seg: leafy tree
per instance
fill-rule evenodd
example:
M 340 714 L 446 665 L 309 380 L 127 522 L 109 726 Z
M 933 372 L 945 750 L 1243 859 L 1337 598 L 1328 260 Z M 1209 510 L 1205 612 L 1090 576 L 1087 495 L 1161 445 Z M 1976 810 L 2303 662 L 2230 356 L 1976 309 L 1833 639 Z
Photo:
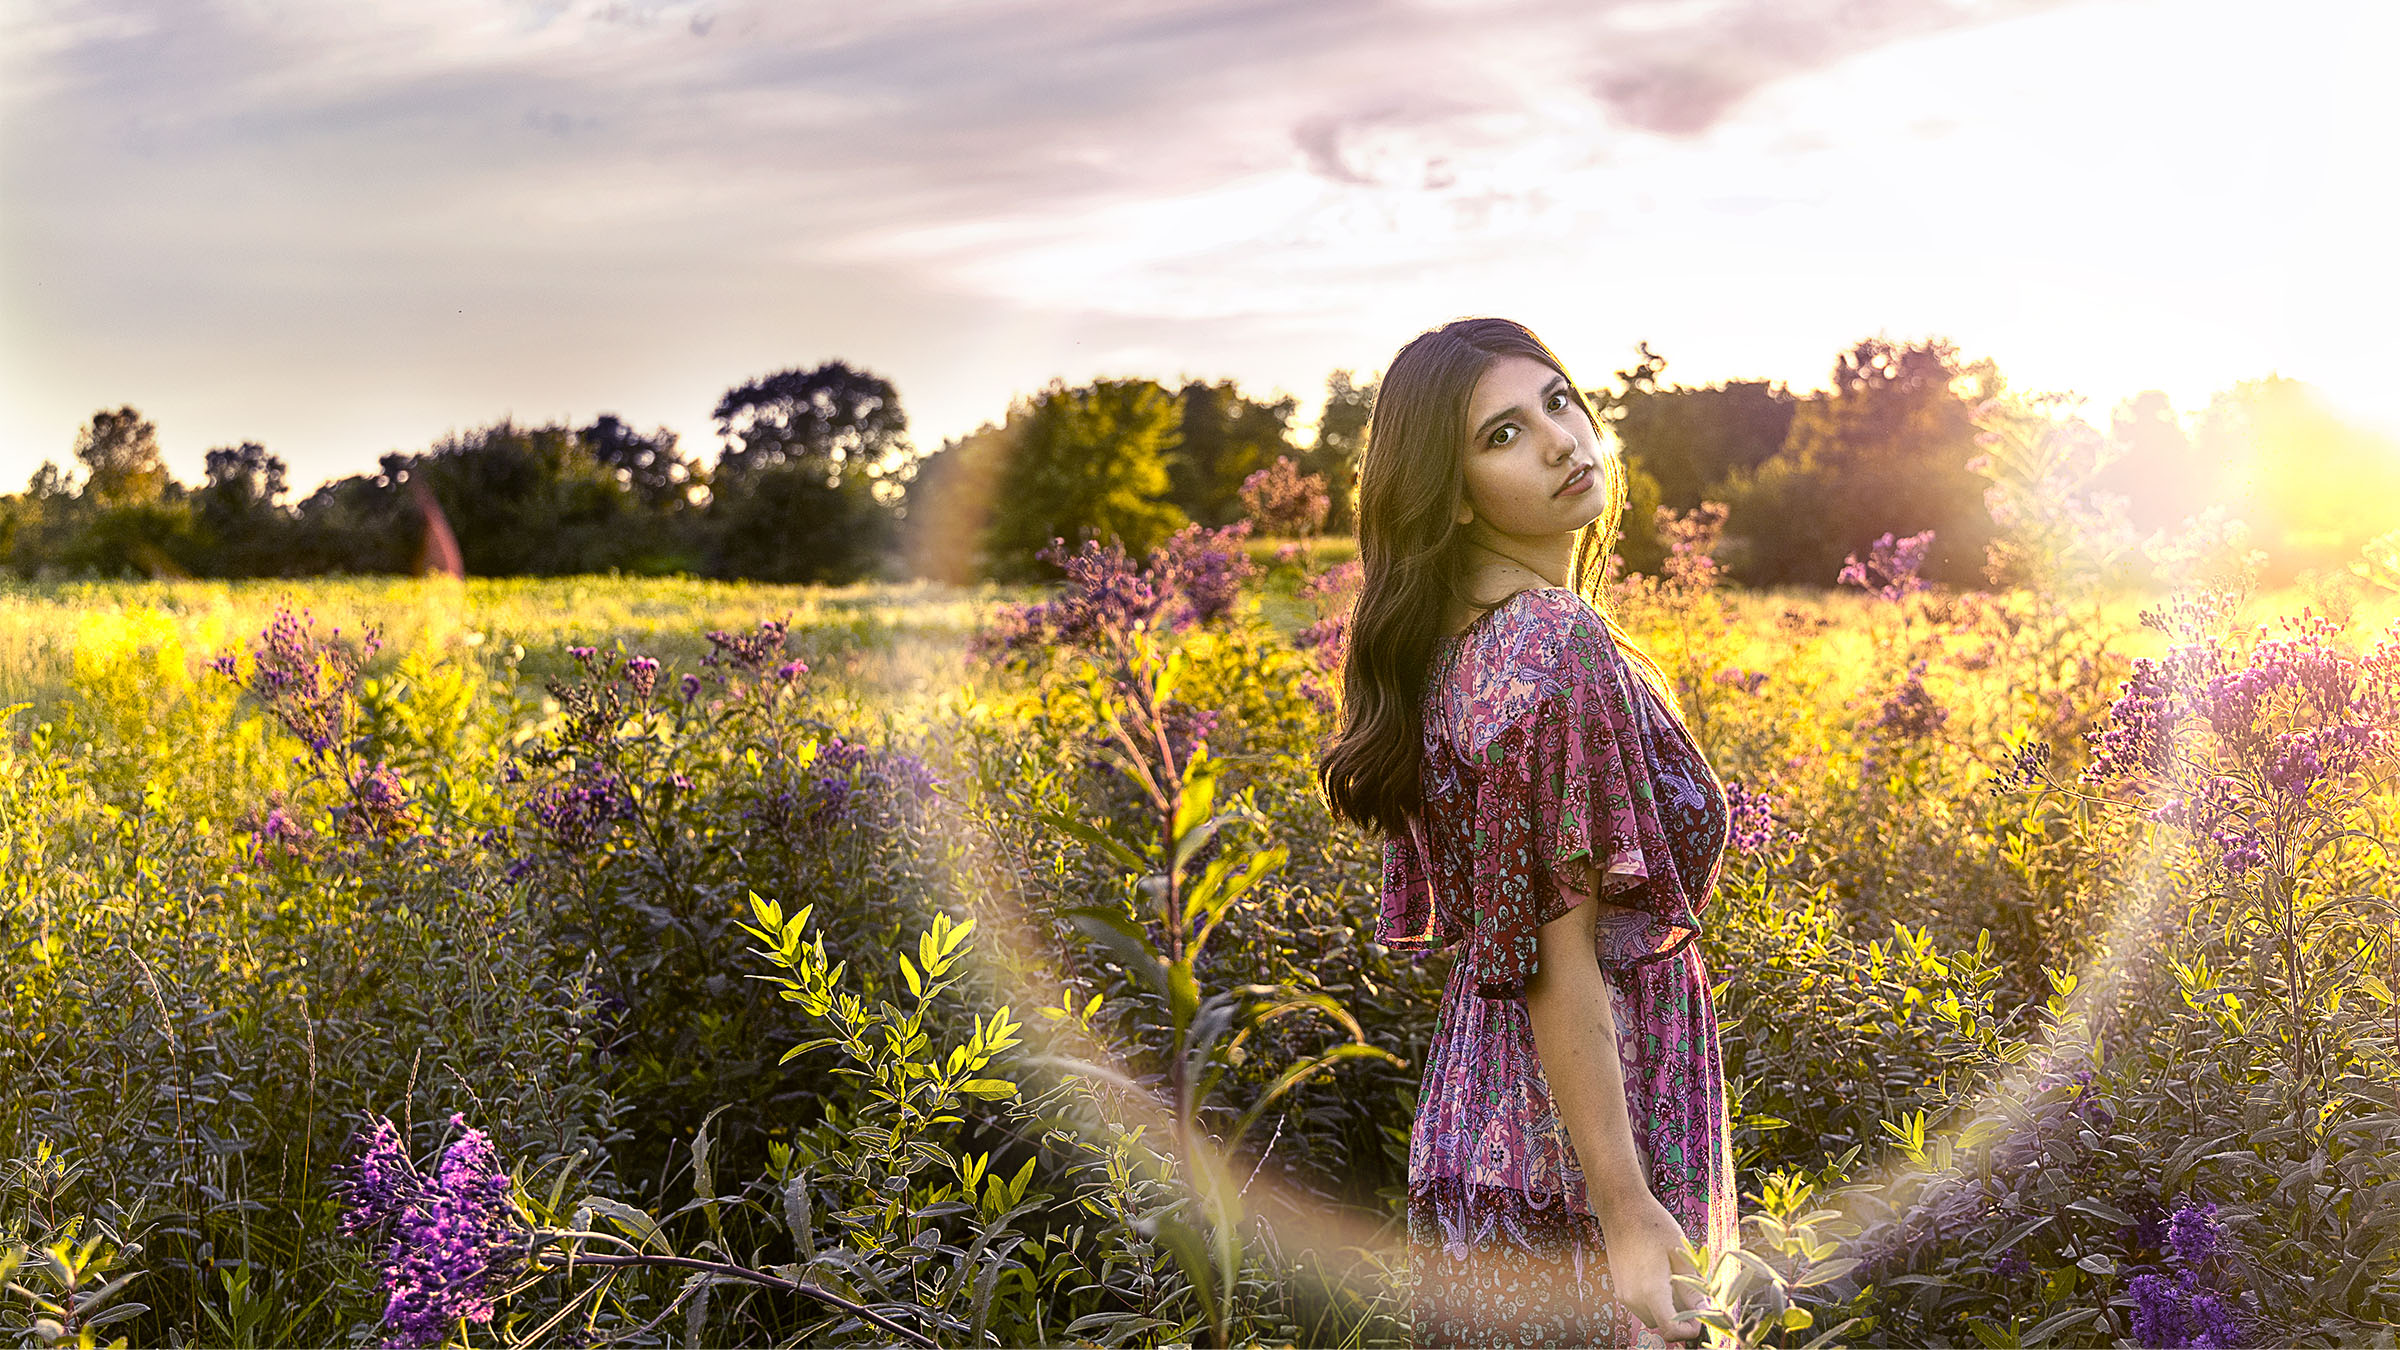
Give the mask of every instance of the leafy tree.
M 207 574 L 227 576 L 273 575 L 279 569 L 287 543 L 288 516 L 277 504 L 286 491 L 287 471 L 283 461 L 252 440 L 235 447 L 218 447 L 205 452 L 205 483 L 194 495 L 202 568 Z
M 1053 540 L 1116 539 L 1131 553 L 1145 553 L 1186 522 L 1184 512 L 1162 498 L 1168 487 L 1167 455 L 1178 445 L 1182 420 L 1180 401 L 1154 381 L 1128 379 L 1069 389 L 1058 379 L 1012 409 L 996 448 L 1004 461 L 983 545 L 992 575 L 1022 581 L 1058 574 L 1035 556 Z
M 915 455 L 898 395 L 889 381 L 836 360 L 810 370 L 791 369 L 734 387 L 721 398 L 714 414 L 724 445 L 713 475 L 708 515 L 713 573 L 793 581 L 847 582 L 881 570 L 896 541 L 898 521 Z
M 235 519 L 261 509 L 272 508 L 287 489 L 287 466 L 256 441 L 245 441 L 237 447 L 219 447 L 205 452 L 205 482 L 200 492 L 203 514 Z
M 860 473 L 829 477 L 816 462 L 788 461 L 744 469 L 731 488 L 713 497 L 709 510 L 713 548 L 709 570 L 715 576 L 785 583 L 844 584 L 882 575 L 887 557 L 895 550 L 896 513 L 873 495 L 873 480 Z
M 980 548 L 992 519 L 1001 480 L 1023 429 L 1022 419 L 1012 415 L 1006 426 L 988 422 L 966 436 L 945 442 L 942 448 L 917 464 L 903 503 L 902 548 L 907 576 L 963 585 L 990 572 L 989 560 Z
M 114 411 L 98 411 L 76 437 L 73 454 L 88 468 L 84 491 L 101 506 L 115 506 L 154 502 L 163 496 L 170 480 L 159 450 L 155 427 L 128 404 Z
M 1954 344 L 1938 339 L 1902 346 L 1878 336 L 1861 342 L 1838 358 L 1829 391 L 1799 401 L 1783 447 L 1753 474 L 1736 473 L 1728 480 L 1729 532 L 1741 542 L 1729 557 L 1730 570 L 1744 583 L 1830 585 L 1849 554 L 1863 554 L 1878 535 L 1936 530 L 1936 543 L 1923 575 L 1962 586 L 1977 584 L 1994 527 L 1982 500 L 1983 482 L 1964 467 L 1978 454 L 1971 409 L 2005 385 L 1990 361 L 1961 366 Z
M 1179 446 L 1168 455 L 1169 500 L 1189 517 L 1212 527 L 1226 525 L 1242 516 L 1239 489 L 1249 475 L 1294 452 L 1289 439 L 1289 424 L 1298 404 L 1288 394 L 1272 402 L 1255 401 L 1242 394 L 1233 380 L 1214 383 L 1187 382 L 1177 394 L 1181 412 Z
M 1330 535 L 1356 532 L 1357 471 L 1378 382 L 1356 383 L 1350 370 L 1336 370 L 1328 377 L 1326 402 L 1318 423 L 1313 445 L 1301 459 L 1301 469 L 1322 478 L 1328 486 L 1330 502 L 1324 529 Z
M 414 457 L 399 452 L 381 456 L 378 473 L 349 476 L 323 484 L 299 504 L 286 555 L 285 571 L 300 574 L 349 574 L 404 573 L 414 571 L 425 528 L 400 485 Z
M 1677 510 L 1695 510 L 1702 501 L 1716 499 L 1724 483 L 1738 474 L 1753 473 L 1784 446 L 1799 399 L 1781 386 L 1764 381 L 1737 381 L 1699 388 L 1676 387 L 1641 391 L 1629 397 L 1615 426 L 1630 464 L 1650 474 L 1657 481 L 1661 503 Z

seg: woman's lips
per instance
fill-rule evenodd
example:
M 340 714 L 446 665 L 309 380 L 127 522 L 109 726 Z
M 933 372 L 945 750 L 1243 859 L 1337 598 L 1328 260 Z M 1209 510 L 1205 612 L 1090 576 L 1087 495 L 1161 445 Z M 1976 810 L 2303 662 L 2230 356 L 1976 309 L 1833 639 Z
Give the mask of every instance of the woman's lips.
M 1557 497 L 1568 497 L 1580 495 L 1591 487 L 1593 474 L 1589 466 L 1584 466 L 1578 470 L 1579 475 L 1552 494 Z

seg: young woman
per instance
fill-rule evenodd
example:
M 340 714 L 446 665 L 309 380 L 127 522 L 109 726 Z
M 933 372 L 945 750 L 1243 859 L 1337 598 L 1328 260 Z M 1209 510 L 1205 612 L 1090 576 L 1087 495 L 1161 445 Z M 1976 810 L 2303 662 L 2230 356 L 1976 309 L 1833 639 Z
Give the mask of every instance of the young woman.
M 1609 617 L 1602 577 L 1624 507 L 1624 470 L 1556 356 L 1522 325 L 1492 318 L 1457 321 L 1408 342 L 1381 378 L 1359 479 L 1363 587 L 1351 619 L 1341 725 L 1321 757 L 1320 778 L 1334 811 L 1385 838 L 1379 941 L 1403 951 L 1459 947 L 1437 1014 L 1413 1129 L 1407 1190 L 1418 1343 L 1628 1345 L 1697 1338 L 1701 1330 L 1670 1274 L 1691 1272 L 1682 1241 L 1723 1249 L 1736 1237 L 1736 1202 L 1722 1064 L 1708 976 L 1694 941 L 1729 831 L 1724 793 L 1684 727 L 1663 678 Z

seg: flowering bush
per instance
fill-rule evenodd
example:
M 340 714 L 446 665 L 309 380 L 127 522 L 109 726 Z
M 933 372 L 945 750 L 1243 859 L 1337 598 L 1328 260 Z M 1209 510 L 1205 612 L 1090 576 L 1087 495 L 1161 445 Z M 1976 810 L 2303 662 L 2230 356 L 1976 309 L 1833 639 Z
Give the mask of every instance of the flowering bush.
M 1272 465 L 1247 475 L 1240 487 L 1238 496 L 1248 519 L 1269 535 L 1313 536 L 1322 526 L 1331 502 L 1322 477 L 1303 473 L 1290 458 L 1279 456 Z

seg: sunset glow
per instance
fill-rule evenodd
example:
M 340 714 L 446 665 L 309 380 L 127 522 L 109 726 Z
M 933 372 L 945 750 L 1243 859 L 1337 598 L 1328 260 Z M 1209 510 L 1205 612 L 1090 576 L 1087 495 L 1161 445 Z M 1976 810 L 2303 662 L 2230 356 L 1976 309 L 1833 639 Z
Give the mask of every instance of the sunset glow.
M 926 449 L 1005 413 L 1010 398 L 1055 377 L 1192 374 L 1297 394 L 1304 424 L 1331 368 L 1374 369 L 1411 333 L 1460 312 L 1519 316 L 1596 384 L 1648 339 L 1684 384 L 1753 377 L 1819 388 L 1836 353 L 1865 335 L 1948 336 L 2023 387 L 2081 391 L 2097 419 L 2134 391 L 2163 389 L 2186 416 L 2237 381 L 2277 373 L 2315 385 L 2346 420 L 2400 431 L 2381 388 L 2398 352 L 2382 316 L 2400 297 L 2376 201 L 2400 99 L 2365 63 L 2400 36 L 2388 11 L 2325 0 L 2280 7 L 2271 26 L 2234 3 L 1930 3 L 1861 21 L 1834 5 L 1418 6 L 1371 16 L 1341 8 L 884 6 L 837 21 L 768 6 L 667 3 L 555 6 L 455 0 L 276 13 L 239 5 L 20 5 L 6 24 L 0 188 L 12 203 L 0 240 L 0 480 L 60 459 L 92 409 L 131 401 L 158 423 L 171 468 L 192 478 L 205 447 L 256 438 L 291 462 L 296 492 L 463 425 L 614 413 L 706 442 L 714 394 L 751 373 L 842 356 L 892 377 Z

